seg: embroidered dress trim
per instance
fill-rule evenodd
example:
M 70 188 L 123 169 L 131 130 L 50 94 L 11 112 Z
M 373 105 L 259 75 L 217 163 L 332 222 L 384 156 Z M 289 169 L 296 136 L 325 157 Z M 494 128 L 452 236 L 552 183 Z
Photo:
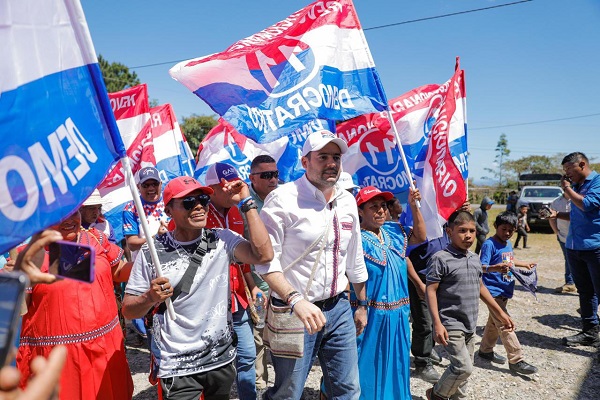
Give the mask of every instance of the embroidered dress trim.
M 66 335 L 54 336 L 30 337 L 22 337 L 19 346 L 52 346 L 62 344 L 68 344 L 79 343 L 89 341 L 105 335 L 111 331 L 116 327 L 119 326 L 119 320 L 117 315 L 112 321 L 105 325 L 92 331 L 82 333 Z
M 389 250 L 394 252 L 400 256 L 400 257 L 405 258 L 406 251 L 408 242 L 406 233 L 402 225 L 399 225 L 402 231 L 404 238 L 403 249 L 401 251 L 385 244 L 386 243 L 387 235 L 384 230 L 380 230 L 382 236 L 382 240 L 374 240 L 372 238 L 377 236 L 372 232 L 367 230 L 361 229 L 361 234 L 362 238 L 374 246 L 380 248 L 382 251 L 383 259 L 381 260 L 378 259 L 369 254 L 364 253 L 364 258 L 378 265 L 387 266 L 387 251 Z
M 394 310 L 410 304 L 409 298 L 407 297 L 393 302 L 378 302 L 373 300 L 369 300 L 369 307 L 381 310 Z M 351 307 L 358 307 L 358 301 L 350 301 Z

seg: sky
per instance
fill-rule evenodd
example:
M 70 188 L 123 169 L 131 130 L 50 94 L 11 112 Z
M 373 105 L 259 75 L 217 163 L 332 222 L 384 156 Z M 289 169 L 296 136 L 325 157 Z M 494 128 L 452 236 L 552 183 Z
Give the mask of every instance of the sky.
M 452 76 L 456 55 L 460 58 L 466 77 L 470 177 L 477 183 L 490 174 L 484 168 L 495 168 L 496 146 L 502 132 L 507 136 L 510 160 L 531 155 L 548 155 L 582 150 L 594 162 L 600 162 L 600 84 L 598 78 L 600 67 L 600 2 L 596 0 L 534 0 L 503 7 L 433 19 L 426 18 L 519 2 L 519 0 L 424 0 L 416 1 L 384 0 L 353 0 L 388 98 L 393 98 L 424 84 L 445 82 Z M 131 0 L 81 0 L 96 51 L 110 62 L 119 62 L 131 68 L 148 87 L 149 97 L 162 103 L 171 103 L 179 120 L 192 114 L 215 115 L 208 106 L 181 84 L 171 78 L 167 71 L 178 62 L 222 51 L 238 40 L 253 34 L 283 19 L 312 2 L 305 0 L 232 0 L 216 2 L 185 0 L 170 2 Z

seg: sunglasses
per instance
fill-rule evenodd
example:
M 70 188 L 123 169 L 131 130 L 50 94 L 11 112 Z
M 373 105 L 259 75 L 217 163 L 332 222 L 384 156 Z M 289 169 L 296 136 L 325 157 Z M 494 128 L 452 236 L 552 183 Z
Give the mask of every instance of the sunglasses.
M 158 182 L 155 181 L 147 183 L 142 183 L 141 186 L 142 188 L 146 189 L 150 187 L 157 187 L 161 184 Z
M 263 172 L 251 173 L 251 175 L 260 175 L 258 176 L 262 179 L 268 180 L 279 177 L 279 171 L 277 170 L 275 171 L 269 171 Z
M 210 196 L 206 194 L 198 194 L 200 195 L 192 196 L 188 196 L 184 198 L 181 199 L 181 203 L 184 209 L 189 211 L 193 209 L 198 203 L 203 207 L 207 207 L 210 202 Z

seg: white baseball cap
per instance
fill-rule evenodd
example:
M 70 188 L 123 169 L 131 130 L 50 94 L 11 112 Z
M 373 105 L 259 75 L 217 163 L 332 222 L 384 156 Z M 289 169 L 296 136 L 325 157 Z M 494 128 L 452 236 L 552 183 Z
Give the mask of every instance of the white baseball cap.
M 359 188 L 359 186 L 355 184 L 354 184 L 352 176 L 347 172 L 342 171 L 339 177 L 337 182 L 341 189 L 348 190 Z
M 323 131 L 314 132 L 309 135 L 306 140 L 304 144 L 302 152 L 302 156 L 306 156 L 309 152 L 321 150 L 324 147 L 331 142 L 337 144 L 342 154 L 346 153 L 348 149 L 347 143 L 342 139 L 338 137 L 333 133 L 327 130 L 321 130 Z

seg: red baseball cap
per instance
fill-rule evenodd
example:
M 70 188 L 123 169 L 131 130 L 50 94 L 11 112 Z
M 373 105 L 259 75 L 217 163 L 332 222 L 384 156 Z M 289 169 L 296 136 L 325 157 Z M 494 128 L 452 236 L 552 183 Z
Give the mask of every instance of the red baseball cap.
M 383 197 L 386 202 L 394 198 L 394 195 L 390 192 L 383 192 L 379 189 L 373 186 L 368 186 L 361 189 L 356 196 L 357 207 L 359 206 L 375 197 L 379 196 Z
M 165 188 L 164 187 L 163 198 L 164 204 L 166 205 L 174 198 L 180 198 L 184 197 L 190 193 L 197 190 L 202 190 L 206 194 L 211 195 L 214 193 L 213 189 L 209 187 L 203 186 L 195 179 L 191 177 L 185 176 L 175 178 L 168 182 Z

